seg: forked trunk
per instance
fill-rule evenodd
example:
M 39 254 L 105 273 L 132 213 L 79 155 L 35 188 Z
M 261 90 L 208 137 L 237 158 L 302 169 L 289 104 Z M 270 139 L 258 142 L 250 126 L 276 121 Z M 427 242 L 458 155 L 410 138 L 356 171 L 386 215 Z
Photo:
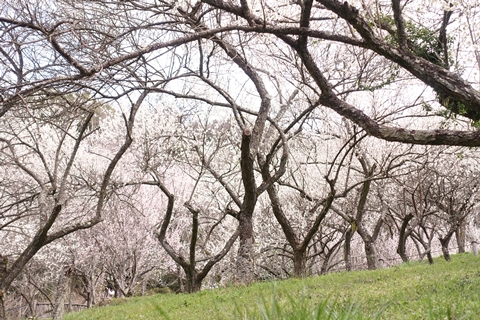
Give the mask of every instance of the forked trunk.
M 443 255 L 446 261 L 450 261 L 451 260 L 449 251 L 448 247 L 451 236 L 447 236 L 447 237 L 439 239 L 441 244 L 442 252 Z

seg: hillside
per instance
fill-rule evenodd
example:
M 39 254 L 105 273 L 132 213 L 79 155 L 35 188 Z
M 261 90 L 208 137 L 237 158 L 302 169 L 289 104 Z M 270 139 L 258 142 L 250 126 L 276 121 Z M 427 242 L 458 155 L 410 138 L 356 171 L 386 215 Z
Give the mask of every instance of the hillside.
M 65 316 L 65 320 L 82 319 L 203 319 L 324 319 L 327 313 L 334 319 L 476 319 L 480 313 L 480 257 L 466 253 L 452 256 L 452 262 L 447 262 L 441 258 L 437 258 L 434 265 L 430 265 L 426 262 L 415 262 L 376 271 L 342 272 L 324 276 L 254 284 L 248 287 L 232 287 L 213 290 L 207 290 L 194 294 L 171 294 L 142 297 L 113 301 L 112 305 L 69 314 Z

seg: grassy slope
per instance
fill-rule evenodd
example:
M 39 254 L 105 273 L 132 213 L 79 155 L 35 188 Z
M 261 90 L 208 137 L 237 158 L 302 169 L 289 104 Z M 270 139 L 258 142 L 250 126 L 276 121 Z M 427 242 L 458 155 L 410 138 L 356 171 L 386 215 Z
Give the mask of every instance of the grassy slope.
M 430 266 L 425 262 L 417 262 L 375 271 L 343 272 L 324 276 L 265 283 L 257 283 L 247 287 L 232 287 L 213 290 L 206 290 L 192 295 L 180 294 L 157 295 L 146 297 L 138 297 L 115 302 L 111 306 L 95 308 L 81 312 L 68 314 L 64 319 L 183 319 L 244 319 L 248 318 L 279 319 L 284 317 L 272 314 L 277 309 L 272 306 L 272 300 L 287 319 L 302 319 L 298 312 L 305 313 L 327 299 L 330 305 L 334 304 L 344 309 L 354 305 L 354 311 L 361 311 L 360 316 L 344 315 L 345 319 L 358 318 L 371 319 L 381 310 L 380 319 L 477 319 L 480 314 L 480 258 L 468 253 L 452 256 L 452 260 L 449 264 L 441 258 L 437 258 L 434 265 Z

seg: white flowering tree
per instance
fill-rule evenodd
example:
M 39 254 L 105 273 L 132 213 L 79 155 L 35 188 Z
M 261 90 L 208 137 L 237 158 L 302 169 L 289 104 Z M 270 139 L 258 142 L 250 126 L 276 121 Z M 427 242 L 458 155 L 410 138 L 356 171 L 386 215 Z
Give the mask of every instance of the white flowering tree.
M 1 146 L 2 170 L 7 173 L 2 181 L 3 202 L 1 215 L 2 258 L 6 261 L 0 277 L 0 300 L 27 264 L 41 248 L 75 231 L 89 228 L 101 221 L 104 204 L 108 194 L 110 178 L 117 164 L 132 142 L 131 136 L 136 112 L 147 94 L 143 94 L 131 107 L 129 116 L 125 118 L 123 129 L 124 140 L 117 140 L 114 144 L 117 150 L 106 154 L 96 153 L 94 149 L 89 149 L 88 139 L 102 134 L 95 128 L 91 127 L 96 105 L 91 103 L 82 96 L 66 96 L 55 99 L 37 99 L 26 101 L 21 113 L 13 112 L 3 117 L 2 127 Z M 98 168 L 88 180 L 84 179 L 83 165 L 91 164 Z M 6 318 L 2 298 L 1 318 Z M 116 132 L 117 138 L 122 133 Z M 29 116 L 23 116 L 23 111 Z

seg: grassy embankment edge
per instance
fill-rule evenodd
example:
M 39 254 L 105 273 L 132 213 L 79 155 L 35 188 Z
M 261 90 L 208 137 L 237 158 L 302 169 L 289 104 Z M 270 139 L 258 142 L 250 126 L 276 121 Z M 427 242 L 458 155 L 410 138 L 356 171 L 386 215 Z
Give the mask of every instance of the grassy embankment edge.
M 372 271 L 341 272 L 320 276 L 280 281 L 256 283 L 246 287 L 234 286 L 212 290 L 206 290 L 193 294 L 167 294 L 116 300 L 110 306 L 98 307 L 80 312 L 67 314 L 64 319 L 68 320 L 77 319 L 220 319 L 351 319 L 476 319 L 480 313 L 480 257 L 465 253 L 452 256 L 452 261 L 447 262 L 441 257 L 435 259 L 435 263 L 431 266 L 426 262 L 414 262 Z

